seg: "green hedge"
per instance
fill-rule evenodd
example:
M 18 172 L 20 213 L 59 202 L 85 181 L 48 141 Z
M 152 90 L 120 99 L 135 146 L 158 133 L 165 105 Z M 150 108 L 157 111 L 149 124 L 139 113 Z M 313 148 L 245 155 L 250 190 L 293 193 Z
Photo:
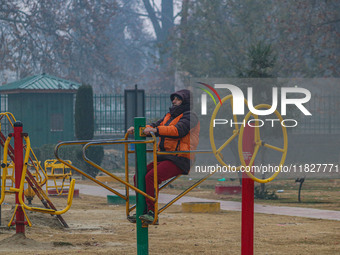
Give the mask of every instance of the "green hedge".
M 94 177 L 98 174 L 98 169 L 91 166 L 84 161 L 82 157 L 82 145 L 74 145 L 72 146 L 67 146 L 59 148 L 59 157 L 66 160 L 70 160 L 74 166 Z M 45 160 L 52 159 L 56 158 L 54 154 L 55 144 L 46 144 L 37 148 L 32 148 L 35 154 L 39 161 L 41 161 L 41 165 L 44 166 Z M 102 146 L 91 146 L 87 151 L 87 157 L 94 162 L 99 165 L 100 165 L 104 156 L 104 151 Z

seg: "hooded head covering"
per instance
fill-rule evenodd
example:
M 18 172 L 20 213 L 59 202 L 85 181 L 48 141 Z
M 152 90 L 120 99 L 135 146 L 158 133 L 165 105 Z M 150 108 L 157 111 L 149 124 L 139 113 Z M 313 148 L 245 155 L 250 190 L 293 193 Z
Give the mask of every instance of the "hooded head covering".
M 181 103 L 184 105 L 188 104 L 191 108 L 193 103 L 192 100 L 193 96 L 191 91 L 186 89 L 185 89 L 174 92 L 170 96 L 170 98 L 172 102 L 175 96 L 176 96 L 180 98 L 183 102 Z
M 186 89 L 185 89 L 174 92 L 170 96 L 171 101 L 173 101 L 175 97 L 176 96 L 182 100 L 182 104 L 178 106 L 173 106 L 169 108 L 171 116 L 176 117 L 186 111 L 190 111 L 192 109 L 193 103 L 193 99 L 192 101 L 193 95 L 192 97 L 192 92 Z

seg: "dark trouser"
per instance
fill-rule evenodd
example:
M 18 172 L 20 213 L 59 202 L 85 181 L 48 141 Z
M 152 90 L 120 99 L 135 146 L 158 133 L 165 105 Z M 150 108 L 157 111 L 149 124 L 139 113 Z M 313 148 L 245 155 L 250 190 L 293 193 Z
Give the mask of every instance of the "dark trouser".
M 157 162 L 157 170 L 158 184 L 159 184 L 175 176 L 181 175 L 182 173 L 181 169 L 177 167 L 174 163 L 168 160 L 165 161 Z M 155 196 L 154 183 L 154 179 L 153 162 L 147 165 L 147 173 L 145 177 L 146 187 L 146 192 L 149 196 L 153 197 Z M 149 199 L 146 198 L 146 201 L 148 209 L 154 211 L 154 202 Z M 134 181 L 136 187 L 136 178 L 134 175 Z

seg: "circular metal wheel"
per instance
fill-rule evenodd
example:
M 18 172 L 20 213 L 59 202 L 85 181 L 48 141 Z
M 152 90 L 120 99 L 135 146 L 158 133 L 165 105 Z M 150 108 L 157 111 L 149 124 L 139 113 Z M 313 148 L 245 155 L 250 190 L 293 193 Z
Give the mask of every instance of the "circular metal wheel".
M 245 171 L 248 176 L 253 180 L 260 183 L 266 183 L 272 181 L 280 172 L 285 161 L 287 153 L 288 146 L 288 142 L 287 131 L 285 126 L 281 125 L 282 129 L 283 139 L 283 148 L 281 148 L 268 144 L 261 140 L 259 127 L 256 124 L 255 129 L 255 140 L 254 142 L 255 146 L 253 154 L 248 165 L 249 166 L 252 166 L 259 150 L 260 146 L 263 146 L 273 150 L 281 152 L 282 154 L 278 169 L 272 176 L 266 179 L 260 179 L 254 176 L 251 172 L 249 167 Z M 243 140 L 244 126 L 242 126 L 239 133 L 238 148 L 239 155 L 242 166 L 246 166 L 243 153 Z M 272 107 L 267 104 L 260 104 L 256 106 L 255 105 L 255 109 L 259 109 L 264 108 L 270 109 Z M 250 112 L 245 116 L 244 122 L 247 123 L 250 116 L 254 116 L 256 120 L 258 117 Z M 282 124 L 283 119 L 279 112 L 275 109 L 275 114 Z
M 214 138 L 214 129 L 213 124 L 214 126 L 214 121 L 216 118 L 217 114 L 221 107 L 221 103 L 219 102 L 216 106 L 213 112 L 210 123 L 209 132 L 209 136 L 212 149 L 213 153 L 220 164 L 224 166 L 229 167 L 223 160 L 223 156 L 221 152 L 229 143 L 239 135 L 240 129 L 238 124 L 237 117 L 236 115 L 233 115 L 233 119 L 235 123 L 235 129 L 233 130 L 233 134 L 229 137 L 225 143 L 217 149 L 216 146 Z M 231 107 L 233 107 L 233 99 L 232 95 L 228 95 L 221 100 L 222 104 L 228 100 L 230 100 Z M 246 106 L 247 104 L 246 98 L 244 101 Z M 238 170 L 241 168 L 239 167 L 236 169 Z

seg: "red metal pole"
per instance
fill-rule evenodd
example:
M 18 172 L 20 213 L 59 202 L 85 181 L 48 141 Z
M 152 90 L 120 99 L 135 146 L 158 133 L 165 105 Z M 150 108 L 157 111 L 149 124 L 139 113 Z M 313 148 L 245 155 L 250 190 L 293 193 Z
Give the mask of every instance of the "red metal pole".
M 241 244 L 241 255 L 253 255 L 254 218 L 254 182 L 251 178 L 250 179 L 244 171 L 242 174 L 242 211 Z M 254 141 L 255 129 L 247 125 L 245 128 L 243 136 L 243 155 L 245 159 L 245 163 L 248 165 L 253 154 L 254 150 Z
M 14 123 L 14 141 L 15 173 L 15 188 L 19 189 L 22 175 L 23 163 L 23 136 L 22 138 L 23 124 L 19 121 L 18 121 Z M 16 203 L 17 207 L 15 224 L 16 226 L 16 233 L 25 233 L 25 216 L 22 208 L 19 202 L 19 194 L 17 191 L 16 196 Z

